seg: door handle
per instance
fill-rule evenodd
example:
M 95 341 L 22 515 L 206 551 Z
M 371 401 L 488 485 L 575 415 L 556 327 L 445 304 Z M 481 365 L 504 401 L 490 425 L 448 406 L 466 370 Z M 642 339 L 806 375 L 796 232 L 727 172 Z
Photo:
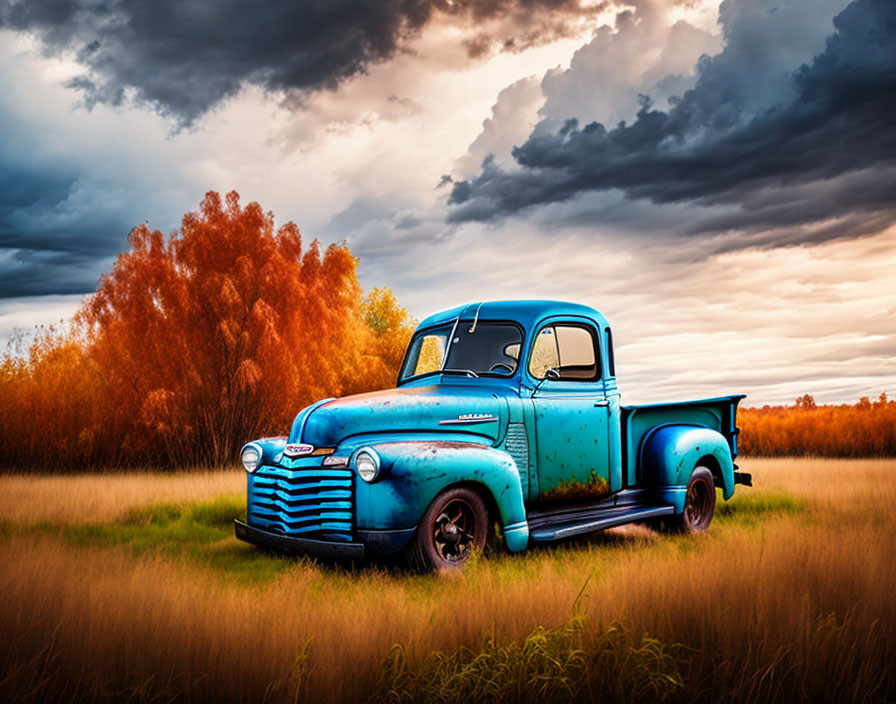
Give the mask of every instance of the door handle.
M 599 400 L 594 403 L 594 407 L 606 407 L 609 405 L 609 401 L 605 399 L 603 400 Z

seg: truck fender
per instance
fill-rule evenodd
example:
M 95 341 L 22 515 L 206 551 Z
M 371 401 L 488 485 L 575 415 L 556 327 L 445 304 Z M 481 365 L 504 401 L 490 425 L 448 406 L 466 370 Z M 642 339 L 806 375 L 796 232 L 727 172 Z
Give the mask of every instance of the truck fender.
M 640 450 L 640 462 L 641 476 L 645 486 L 656 489 L 663 499 L 673 504 L 679 513 L 683 510 L 687 485 L 694 468 L 700 465 L 706 466 L 713 474 L 717 484 L 722 486 L 724 500 L 730 499 L 734 491 L 734 467 L 728 442 L 722 434 L 706 427 L 680 424 L 671 424 L 656 427 L 647 434 Z
M 357 525 L 359 530 L 409 531 L 415 528 L 428 506 L 442 490 L 457 484 L 476 485 L 489 495 L 497 509 L 508 549 L 515 551 L 524 549 L 528 542 L 529 533 L 519 473 L 513 458 L 507 453 L 489 446 L 465 442 L 412 440 L 369 445 L 380 455 L 381 476 L 373 482 L 356 481 L 356 497 Z

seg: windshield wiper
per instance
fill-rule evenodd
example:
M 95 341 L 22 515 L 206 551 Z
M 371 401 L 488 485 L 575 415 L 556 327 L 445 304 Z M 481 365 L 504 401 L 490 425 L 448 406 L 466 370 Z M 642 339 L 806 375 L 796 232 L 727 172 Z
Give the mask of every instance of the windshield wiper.
M 462 369 L 445 368 L 441 369 L 441 373 L 457 373 L 466 375 L 475 378 L 479 378 L 479 374 L 472 370 L 466 369 Z

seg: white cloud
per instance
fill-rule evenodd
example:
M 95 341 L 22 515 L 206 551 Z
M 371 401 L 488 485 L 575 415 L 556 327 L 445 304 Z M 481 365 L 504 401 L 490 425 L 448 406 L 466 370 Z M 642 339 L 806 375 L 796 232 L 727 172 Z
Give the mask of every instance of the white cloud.
M 47 296 L 24 297 L 8 299 L 0 299 L 0 355 L 5 352 L 22 353 L 27 346 L 28 341 L 32 339 L 37 326 L 65 326 L 81 305 L 82 295 L 50 295 Z M 17 339 L 21 341 L 20 350 L 15 348 Z
M 481 167 L 483 160 L 491 156 L 497 159 L 503 168 L 514 168 L 515 162 L 510 156 L 512 147 L 525 141 L 538 121 L 538 111 L 543 104 L 544 99 L 539 80 L 534 76 L 529 76 L 512 83 L 498 94 L 497 99 L 491 110 L 491 116 L 482 122 L 482 130 L 467 150 L 466 154 L 457 161 L 450 171 L 459 178 L 467 178 L 475 175 Z
M 675 6 L 660 0 L 633 0 L 630 10 L 618 14 L 614 26 L 603 26 L 596 31 L 593 38 L 576 52 L 568 69 L 556 69 L 543 76 L 542 89 L 547 99 L 540 113 L 552 126 L 574 117 L 583 123 L 596 121 L 609 126 L 634 117 L 639 107 L 638 94 L 648 94 L 661 107 L 671 95 L 678 95 L 693 84 L 695 63 L 702 54 L 715 53 L 722 47 L 718 33 L 695 27 L 684 19 L 674 20 Z

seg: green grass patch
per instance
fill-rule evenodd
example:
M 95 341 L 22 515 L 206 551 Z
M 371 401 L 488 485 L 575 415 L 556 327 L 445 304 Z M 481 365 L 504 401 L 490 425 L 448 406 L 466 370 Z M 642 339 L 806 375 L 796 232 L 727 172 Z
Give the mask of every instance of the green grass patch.
M 726 502 L 722 501 L 717 502 L 715 514 L 715 520 L 722 522 L 736 520 L 740 522 L 753 523 L 766 515 L 794 515 L 804 512 L 807 507 L 806 502 L 783 491 L 771 491 L 769 492 L 744 492 L 737 495 L 731 500 Z
M 61 535 L 72 543 L 108 546 L 127 544 L 139 553 L 158 547 L 164 547 L 207 544 L 221 541 L 233 534 L 232 522 L 234 518 L 245 515 L 245 502 L 237 497 L 223 496 L 207 502 L 192 505 L 158 504 L 131 510 L 120 521 L 69 526 L 60 529 Z
M 228 577 L 247 584 L 264 582 L 289 569 L 297 560 L 276 557 L 235 539 L 233 531 L 233 518 L 246 519 L 245 496 L 227 495 L 196 504 L 158 504 L 133 509 L 116 521 L 75 525 L 61 525 L 44 522 L 28 525 L 0 524 L 0 537 L 11 535 L 48 535 L 61 538 L 72 545 L 80 547 L 108 547 L 125 546 L 138 555 L 156 552 L 173 559 L 181 559 L 219 571 Z
M 185 523 L 209 529 L 231 531 L 233 519 L 238 518 L 245 520 L 246 512 L 245 497 L 238 495 L 229 496 L 225 495 L 206 502 L 186 505 L 172 504 L 159 504 L 133 509 L 126 514 L 120 523 L 128 525 L 168 527 L 180 523 Z

